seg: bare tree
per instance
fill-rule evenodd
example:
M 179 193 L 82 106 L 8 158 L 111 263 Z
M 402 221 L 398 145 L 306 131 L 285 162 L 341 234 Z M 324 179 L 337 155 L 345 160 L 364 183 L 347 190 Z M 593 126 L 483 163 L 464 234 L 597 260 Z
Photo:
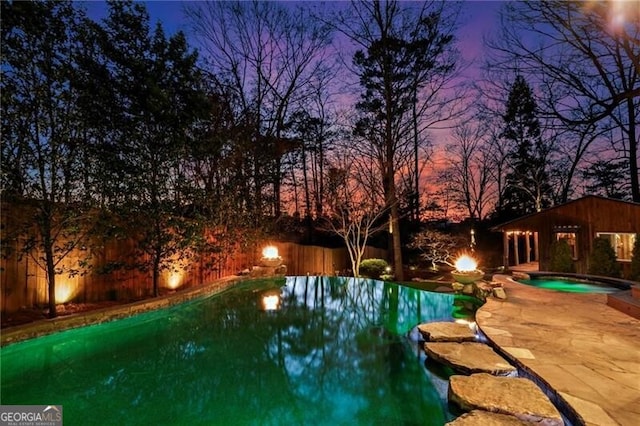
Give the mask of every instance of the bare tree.
M 331 79 L 335 78 L 335 72 L 328 72 L 322 75 L 318 75 L 321 79 L 315 82 L 311 83 L 313 94 L 307 101 L 298 105 L 298 109 L 294 112 L 288 125 L 289 130 L 287 134 L 290 138 L 300 140 L 297 149 L 289 154 L 288 162 L 290 167 L 291 182 L 294 187 L 296 212 L 300 212 L 300 204 L 304 204 L 304 217 L 310 225 L 313 216 L 318 217 L 323 215 L 324 193 L 324 179 L 327 157 L 331 151 L 338 133 L 337 118 L 332 101 L 332 94 L 328 89 Z M 298 181 L 302 187 L 301 195 L 296 187 Z
M 594 123 L 589 123 L 570 125 L 564 125 L 560 123 L 556 126 L 551 125 L 557 133 L 555 138 L 560 142 L 556 144 L 555 154 L 556 158 L 551 168 L 551 175 L 555 192 L 554 198 L 557 203 L 564 203 L 568 201 L 574 193 L 576 185 L 581 176 L 580 171 L 586 167 L 588 167 L 587 158 L 593 150 L 598 141 L 602 141 L 602 136 L 606 132 Z
M 487 138 L 479 127 L 473 127 L 469 124 L 461 123 L 453 132 L 454 141 L 446 149 L 446 165 L 443 171 L 444 177 L 443 181 L 448 181 L 454 193 L 457 203 L 463 206 L 472 220 L 481 220 L 485 218 L 491 206 L 494 202 L 496 186 L 491 176 L 492 163 L 488 147 Z
M 337 29 L 354 43 L 358 49 L 353 58 L 354 68 L 359 78 L 362 91 L 357 107 L 360 114 L 356 127 L 356 132 L 375 159 L 385 196 L 385 202 L 390 214 L 390 227 L 395 231 L 392 235 L 392 247 L 396 277 L 401 280 L 403 273 L 399 220 L 400 216 L 396 180 L 400 174 L 398 166 L 406 156 L 417 155 L 416 145 L 427 140 L 421 137 L 426 128 L 451 112 L 451 98 L 444 97 L 444 88 L 455 72 L 457 55 L 452 43 L 456 13 L 442 2 L 426 2 L 419 5 L 402 5 L 396 1 L 376 1 L 372 2 L 353 2 L 351 8 L 337 17 Z
M 640 189 L 638 169 L 638 127 L 640 112 L 640 11 L 635 2 L 586 2 L 554 0 L 541 2 L 533 1 L 507 3 L 504 9 L 504 24 L 498 40 L 490 44 L 496 54 L 492 62 L 495 67 L 525 74 L 538 83 L 542 101 L 539 105 L 543 113 L 558 120 L 566 126 L 584 125 L 588 127 L 610 120 L 618 127 L 624 142 L 615 149 L 622 149 L 628 161 L 631 192 L 633 201 L 640 201 Z M 576 163 L 577 157 L 587 154 L 586 149 L 576 149 L 574 153 L 575 159 L 569 163 Z M 589 141 L 588 137 L 582 140 L 582 147 Z M 627 20 L 619 20 L 622 15 Z
M 386 228 L 387 223 L 384 217 L 387 213 L 381 194 L 371 190 L 371 184 L 375 177 L 374 170 L 367 161 L 353 161 L 352 155 L 345 155 L 338 163 L 328 169 L 327 182 L 327 215 L 325 219 L 325 227 L 343 239 L 350 257 L 353 275 L 359 277 L 359 267 L 370 237 Z
M 194 31 L 204 51 L 208 53 L 207 63 L 213 73 L 220 76 L 220 82 L 234 91 L 239 101 L 237 106 L 238 114 L 251 118 L 245 123 L 251 123 L 252 129 L 250 150 L 244 154 L 253 167 L 253 183 L 256 208 L 262 209 L 265 195 L 271 196 L 271 212 L 277 217 L 281 211 L 280 189 L 283 172 L 282 156 L 293 148 L 284 136 L 287 121 L 295 106 L 313 95 L 312 82 L 318 82 L 316 76 L 323 71 L 328 62 L 326 48 L 330 41 L 328 28 L 319 21 L 311 19 L 308 7 L 289 7 L 276 2 L 235 2 L 193 2 L 186 5 L 186 14 L 191 20 Z M 268 185 L 272 187 L 271 193 L 266 192 Z
M 438 265 L 445 264 L 454 267 L 454 258 L 467 244 L 466 240 L 460 236 L 454 236 L 432 229 L 425 229 L 416 234 L 408 247 L 417 249 L 423 259 L 431 263 L 431 268 L 434 272 L 438 270 Z

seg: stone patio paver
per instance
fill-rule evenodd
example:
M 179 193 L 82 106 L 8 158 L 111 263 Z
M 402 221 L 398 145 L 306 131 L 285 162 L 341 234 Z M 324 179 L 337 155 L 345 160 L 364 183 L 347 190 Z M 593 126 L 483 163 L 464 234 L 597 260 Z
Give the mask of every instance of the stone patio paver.
M 560 413 L 538 386 L 531 380 L 524 378 L 494 376 L 486 373 L 480 373 L 469 376 L 455 375 L 450 377 L 448 395 L 450 401 L 465 410 L 473 410 L 478 409 L 486 411 L 514 416 L 522 420 L 548 426 L 563 426 L 564 422 Z
M 435 342 L 472 342 L 476 340 L 476 336 L 473 330 L 466 324 L 451 322 L 433 322 L 418 325 L 418 330 L 426 341 Z
M 606 296 L 601 294 L 577 294 L 554 292 L 513 282 L 506 276 L 497 275 L 493 279 L 503 283 L 509 297 L 504 301 L 490 299 L 478 311 L 476 317 L 477 325 L 490 341 L 503 350 L 507 357 L 548 384 L 555 393 L 559 404 L 565 406 L 577 424 L 635 426 L 640 424 L 640 320 L 635 319 L 606 305 Z
M 453 421 L 449 422 L 444 426 L 533 426 L 538 424 L 521 420 L 516 417 L 508 415 L 488 412 L 489 411 L 478 410 L 474 410 L 464 414 Z
M 515 367 L 498 354 L 489 346 L 483 343 L 473 342 L 427 342 L 424 346 L 424 350 L 428 357 L 440 363 L 448 366 L 464 374 L 470 374 L 482 372 L 500 376 L 513 376 L 517 375 L 517 371 Z

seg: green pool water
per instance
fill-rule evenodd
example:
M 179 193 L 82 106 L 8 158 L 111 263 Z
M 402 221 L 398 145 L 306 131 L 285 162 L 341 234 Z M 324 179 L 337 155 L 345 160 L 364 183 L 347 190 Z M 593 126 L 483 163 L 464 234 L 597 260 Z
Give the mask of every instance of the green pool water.
M 452 371 L 431 367 L 425 360 L 419 344 L 407 334 L 417 323 L 429 321 L 450 321 L 460 315 L 460 304 L 453 295 L 433 293 L 377 281 L 319 277 L 290 277 L 279 279 L 245 282 L 221 294 L 125 319 L 55 334 L 1 348 L 1 403 L 7 405 L 36 404 L 63 405 L 64 425 L 442 425 L 456 416 L 447 406 L 447 380 Z M 275 309 L 264 310 L 267 301 L 275 304 Z
M 604 284 L 590 283 L 560 278 L 547 278 L 541 277 L 541 278 L 525 280 L 527 279 L 517 280 L 521 283 L 537 287 L 561 292 L 584 293 L 600 293 L 604 294 L 613 293 L 620 291 L 619 289 Z

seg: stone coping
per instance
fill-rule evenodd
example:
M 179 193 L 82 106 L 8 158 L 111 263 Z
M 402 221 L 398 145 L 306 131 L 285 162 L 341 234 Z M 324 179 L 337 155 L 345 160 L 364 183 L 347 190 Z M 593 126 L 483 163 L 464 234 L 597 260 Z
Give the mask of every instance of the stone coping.
M 516 282 L 506 275 L 496 275 L 493 279 L 503 282 L 509 297 L 504 301 L 490 299 L 476 312 L 476 322 L 480 331 L 497 351 L 519 368 L 521 376 L 530 378 L 539 385 L 573 425 L 632 425 L 640 416 L 640 352 L 640 322 L 606 305 L 606 296 L 601 294 L 581 294 L 550 292 Z
M 628 290 L 633 286 L 639 286 L 640 283 L 629 280 L 617 278 L 593 275 L 574 273 L 563 273 L 544 271 L 526 271 L 524 274 L 528 275 L 532 279 L 536 279 L 542 277 L 546 277 L 569 278 L 588 282 L 599 283 L 604 283 L 622 290 Z M 518 272 L 520 275 L 524 272 Z
M 101 323 L 128 317 L 145 312 L 168 307 L 201 297 L 221 292 L 235 285 L 240 282 L 249 279 L 245 276 L 228 276 L 213 282 L 173 293 L 157 297 L 126 304 L 118 305 L 70 315 L 61 316 L 3 329 L 0 333 L 0 347 L 65 330 Z

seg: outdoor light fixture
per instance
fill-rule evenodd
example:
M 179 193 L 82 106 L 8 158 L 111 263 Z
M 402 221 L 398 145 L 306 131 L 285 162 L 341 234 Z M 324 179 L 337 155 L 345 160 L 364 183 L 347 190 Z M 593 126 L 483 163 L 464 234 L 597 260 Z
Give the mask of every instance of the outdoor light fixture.
M 68 302 L 73 296 L 72 284 L 67 281 L 57 284 L 55 290 L 55 303 L 59 304 Z
M 277 247 L 273 246 L 267 246 L 262 250 L 262 254 L 261 263 L 263 266 L 270 267 L 279 267 L 282 263 L 282 258 L 279 256 Z
M 476 270 L 477 266 L 477 262 L 474 259 L 467 255 L 463 255 L 457 259 L 455 263 L 455 267 L 457 271 L 462 272 L 468 272 Z
M 167 282 L 169 288 L 173 290 L 180 286 L 182 279 L 182 273 L 175 271 L 170 274 L 170 275 Z
M 279 256 L 277 247 L 273 246 L 266 246 L 262 251 L 263 258 L 268 259 L 277 259 Z
M 462 255 L 456 260 L 455 265 L 455 270 L 451 272 L 452 277 L 459 283 L 464 284 L 470 284 L 481 279 L 484 275 L 483 271 L 477 269 L 477 262 L 471 257 L 467 255 Z

